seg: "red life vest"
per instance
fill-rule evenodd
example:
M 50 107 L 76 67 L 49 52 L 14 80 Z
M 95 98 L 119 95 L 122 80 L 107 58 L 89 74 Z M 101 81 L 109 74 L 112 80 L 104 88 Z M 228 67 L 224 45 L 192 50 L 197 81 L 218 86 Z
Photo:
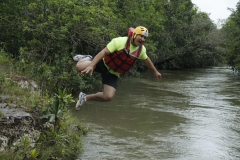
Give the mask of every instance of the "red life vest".
M 142 46 L 143 45 L 139 46 L 138 50 L 137 50 L 131 54 L 129 53 L 130 49 L 131 32 L 131 28 L 129 29 L 128 38 L 124 49 L 117 51 L 114 52 L 109 55 L 105 56 L 104 59 L 105 62 L 112 70 L 121 74 L 124 74 L 135 66 L 134 65 L 135 62 L 138 58 L 139 57 L 142 50 Z

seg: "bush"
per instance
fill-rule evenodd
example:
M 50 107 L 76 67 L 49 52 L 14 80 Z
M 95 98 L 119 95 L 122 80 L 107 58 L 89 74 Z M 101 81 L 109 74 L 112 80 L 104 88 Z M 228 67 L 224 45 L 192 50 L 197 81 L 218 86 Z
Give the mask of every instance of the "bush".
M 25 77 L 23 76 L 17 76 L 16 73 L 8 72 L 0 75 L 0 88 L 1 94 L 7 95 L 10 97 L 8 101 L 20 107 L 26 111 L 30 113 L 36 113 L 40 116 L 35 117 L 35 122 L 34 129 L 40 133 L 35 139 L 33 144 L 32 139 L 27 136 L 19 137 L 16 135 L 12 136 L 20 139 L 14 139 L 9 142 L 9 148 L 5 151 L 0 153 L 0 159 L 11 160 L 13 159 L 18 160 L 29 160 L 36 159 L 40 160 L 55 159 L 66 159 L 73 160 L 77 158 L 82 152 L 82 145 L 81 140 L 82 136 L 87 133 L 87 129 L 76 119 L 72 116 L 68 109 L 69 105 L 74 101 L 72 95 L 67 93 L 67 91 L 59 89 L 57 93 L 52 95 L 50 94 L 45 94 L 45 96 L 41 95 L 37 90 L 33 91 L 32 88 L 21 88 L 17 82 L 14 78 L 18 77 Z

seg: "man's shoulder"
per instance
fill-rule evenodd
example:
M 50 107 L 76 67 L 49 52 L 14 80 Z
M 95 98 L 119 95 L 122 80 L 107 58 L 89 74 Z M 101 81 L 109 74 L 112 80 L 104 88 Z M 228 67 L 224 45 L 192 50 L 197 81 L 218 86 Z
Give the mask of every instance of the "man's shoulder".
M 127 38 L 129 37 L 115 37 L 117 38 L 113 38 L 111 42 L 109 43 L 116 46 L 115 47 L 118 49 L 120 49 L 124 48 L 127 41 Z
M 127 37 L 115 37 L 117 38 L 113 38 L 110 43 L 107 44 L 108 51 L 109 50 L 112 54 L 115 50 L 116 51 L 120 50 L 124 48 L 127 40 Z
M 117 41 L 124 41 L 122 42 L 127 41 L 128 37 L 115 37 L 117 38 L 113 38 L 112 40 Z

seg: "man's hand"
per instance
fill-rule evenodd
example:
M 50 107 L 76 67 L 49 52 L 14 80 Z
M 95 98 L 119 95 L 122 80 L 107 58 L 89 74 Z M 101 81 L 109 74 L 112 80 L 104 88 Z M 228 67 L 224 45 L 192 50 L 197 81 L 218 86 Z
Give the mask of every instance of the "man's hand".
M 144 60 L 145 65 L 150 69 L 152 70 L 154 74 L 157 79 L 157 81 L 161 81 L 162 77 L 163 76 L 159 73 L 150 59 L 151 58 L 146 58 L 148 59 Z
M 90 65 L 80 72 L 83 74 L 86 73 L 91 75 L 91 77 L 93 72 L 95 68 L 95 67 L 100 60 L 106 55 L 109 55 L 110 53 L 110 52 L 106 46 L 105 48 L 96 55 L 92 61 Z
M 157 79 L 157 81 L 161 81 L 162 77 L 161 73 L 157 72 L 155 72 L 155 76 Z
M 89 66 L 82 71 L 81 72 L 82 74 L 87 73 L 89 73 L 92 77 L 93 69 L 94 71 L 93 67 Z

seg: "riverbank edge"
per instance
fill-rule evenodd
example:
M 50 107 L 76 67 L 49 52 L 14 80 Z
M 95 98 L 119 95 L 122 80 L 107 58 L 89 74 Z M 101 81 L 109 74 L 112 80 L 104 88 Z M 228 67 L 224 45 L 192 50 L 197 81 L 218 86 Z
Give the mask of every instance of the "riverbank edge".
M 6 114 L 0 110 L 0 121 L 1 125 L 0 140 L 2 145 L 7 143 L 7 146 L 4 146 L 2 151 L 0 151 L 0 159 L 10 160 L 15 159 L 15 160 L 50 159 L 76 159 L 83 151 L 82 147 L 83 145 L 81 139 L 87 133 L 88 129 L 75 118 L 67 108 L 69 103 L 74 101 L 71 95 L 64 95 L 68 97 L 68 103 L 63 104 L 58 104 L 58 108 L 61 105 L 66 108 L 65 112 L 57 119 L 53 120 L 51 115 L 46 116 L 46 111 L 49 111 L 49 106 L 51 107 L 54 100 L 51 96 L 42 96 L 39 91 L 32 87 L 33 85 L 28 82 L 32 81 L 23 76 L 18 76 L 9 69 L 9 71 L 1 71 L 0 76 L 0 85 L 1 97 L 9 97 L 7 98 L 1 98 L 1 107 L 9 110 L 13 109 L 29 114 L 30 122 L 25 124 L 32 129 L 26 129 L 20 121 L 18 121 L 16 117 Z M 11 68 L 13 64 L 9 61 L 5 60 L 2 64 L 0 60 L 0 66 L 4 65 L 8 65 L 8 68 Z M 25 128 L 22 132 L 13 132 L 21 128 Z M 24 77 L 27 79 L 15 79 L 12 77 Z M 22 87 L 22 83 L 28 84 L 28 87 Z M 2 141 L 2 136 L 9 141 Z M 29 136 L 34 134 L 36 130 L 37 133 L 33 137 Z M 25 123 L 26 116 L 24 118 Z M 29 132 L 29 134 L 25 133 Z

